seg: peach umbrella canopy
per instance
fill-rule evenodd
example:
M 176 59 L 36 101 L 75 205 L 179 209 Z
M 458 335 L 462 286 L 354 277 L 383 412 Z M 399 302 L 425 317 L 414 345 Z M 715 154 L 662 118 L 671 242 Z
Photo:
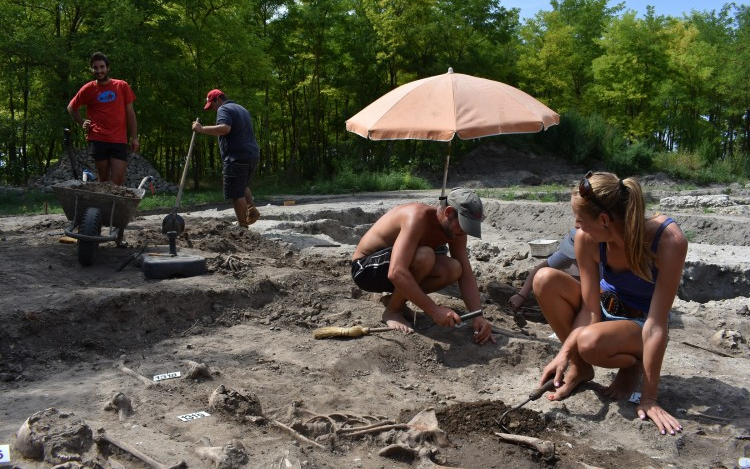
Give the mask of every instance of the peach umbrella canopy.
M 396 88 L 375 101 L 346 121 L 346 129 L 363 137 L 375 140 L 389 140 L 410 139 L 444 141 L 449 142 L 457 135 L 464 140 L 503 134 L 539 132 L 559 123 L 559 115 L 527 93 L 504 83 L 457 73 L 450 69 L 448 73 L 414 81 Z

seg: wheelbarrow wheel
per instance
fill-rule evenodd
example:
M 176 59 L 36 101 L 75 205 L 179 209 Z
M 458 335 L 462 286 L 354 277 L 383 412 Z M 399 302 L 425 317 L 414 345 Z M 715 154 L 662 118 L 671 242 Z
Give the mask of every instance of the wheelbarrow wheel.
M 88 236 L 100 236 L 102 223 L 101 220 L 101 213 L 100 209 L 94 207 L 90 207 L 85 210 L 80 228 L 78 233 Z M 89 266 L 93 264 L 98 246 L 97 242 L 92 241 L 78 240 L 78 259 L 80 264 L 84 266 Z

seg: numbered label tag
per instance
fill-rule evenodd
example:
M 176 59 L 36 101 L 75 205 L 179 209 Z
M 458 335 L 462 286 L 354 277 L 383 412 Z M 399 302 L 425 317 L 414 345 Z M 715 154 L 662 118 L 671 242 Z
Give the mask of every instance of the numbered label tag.
M 0 445 L 0 463 L 6 463 L 10 462 L 10 445 Z
M 181 375 L 180 371 L 176 371 L 178 372 L 173 372 L 169 373 L 156 375 L 153 377 L 153 381 L 157 382 L 158 381 L 180 377 Z
M 210 414 L 204 411 L 198 411 L 200 412 L 196 412 L 179 416 L 178 415 L 178 419 L 185 422 L 202 418 L 210 416 Z

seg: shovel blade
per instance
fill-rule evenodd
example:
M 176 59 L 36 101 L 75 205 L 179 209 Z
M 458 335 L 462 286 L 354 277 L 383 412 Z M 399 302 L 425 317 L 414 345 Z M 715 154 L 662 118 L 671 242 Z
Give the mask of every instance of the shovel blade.
M 177 232 L 177 234 L 181 234 L 184 231 L 185 225 L 184 219 L 179 215 L 175 213 L 173 213 L 166 216 L 163 221 L 162 226 L 162 233 L 166 234 L 171 231 Z

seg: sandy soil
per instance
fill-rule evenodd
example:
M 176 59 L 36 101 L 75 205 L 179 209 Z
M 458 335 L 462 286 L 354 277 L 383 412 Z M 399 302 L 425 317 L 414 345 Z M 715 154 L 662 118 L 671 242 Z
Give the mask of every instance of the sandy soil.
M 483 296 L 485 314 L 501 332 L 495 345 L 475 346 L 469 328 L 443 329 L 419 315 L 417 333 L 374 332 L 357 338 L 314 339 L 313 331 L 330 326 L 378 327 L 382 307 L 377 296 L 359 291 L 350 281 L 349 258 L 359 237 L 377 217 L 396 204 L 414 200 L 436 203 L 439 190 L 335 197 L 285 197 L 260 207 L 262 219 L 245 232 L 233 226 L 229 207 L 181 212 L 187 228 L 177 241 L 178 254 L 206 258 L 207 275 L 163 280 L 145 279 L 137 259 L 118 272 L 115 268 L 145 245 L 148 253 L 166 252 L 167 237 L 160 232 L 164 214 L 139 215 L 125 230 L 126 248 L 103 243 L 91 268 L 78 265 L 75 245 L 58 242 L 67 223 L 64 215 L 0 218 L 0 445 L 10 445 L 10 467 L 150 467 L 106 442 L 105 436 L 124 442 L 169 468 L 182 460 L 190 467 L 333 467 L 395 468 L 443 466 L 473 468 L 536 467 L 631 467 L 730 468 L 750 454 L 749 301 L 745 288 L 750 267 L 749 217 L 740 211 L 687 210 L 672 214 L 691 238 L 690 269 L 672 312 L 670 340 L 662 372 L 660 403 L 683 422 L 683 434 L 661 437 L 651 423 L 637 420 L 633 403 L 608 401 L 595 392 L 596 384 L 609 384 L 615 373 L 599 368 L 595 380 L 561 403 L 539 398 L 510 413 L 506 426 L 515 433 L 555 443 L 554 458 L 546 459 L 536 449 L 500 441 L 498 421 L 505 411 L 524 402 L 537 385 L 541 370 L 560 347 L 532 301 L 523 311 L 527 323 L 522 328 L 506 308 L 507 299 L 538 259 L 529 256 L 528 241 L 540 238 L 560 239 L 572 224 L 568 202 L 545 203 L 484 198 L 487 215 L 482 240 L 471 240 L 472 260 Z M 540 184 L 555 180 L 571 185 L 584 171 L 553 160 L 487 147 L 453 170 L 448 184 L 481 187 Z M 47 435 L 46 462 L 22 457 L 14 435 L 34 413 L 55 408 L 38 416 L 35 431 Z M 643 181 L 651 196 L 675 193 L 671 182 L 655 176 Z M 465 312 L 455 288 L 433 295 L 437 301 Z M 224 448 L 222 463 L 215 463 L 200 454 L 207 447 Z M 153 377 L 180 371 L 181 377 L 153 382 Z M 203 418 L 181 420 L 179 416 L 207 412 Z M 374 429 L 352 436 L 352 427 Z

